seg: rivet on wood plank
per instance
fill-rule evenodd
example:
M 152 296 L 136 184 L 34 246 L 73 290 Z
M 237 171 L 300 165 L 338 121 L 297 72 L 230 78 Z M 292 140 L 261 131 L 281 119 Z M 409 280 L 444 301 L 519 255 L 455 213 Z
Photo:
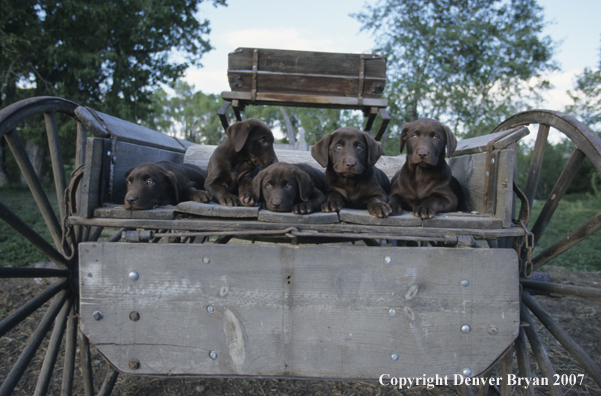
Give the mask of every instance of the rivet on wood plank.
M 209 356 L 212 360 L 216 360 L 218 357 L 218 355 L 216 351 L 211 351 L 209 352 Z
M 99 321 L 103 319 L 103 315 L 101 311 L 94 311 L 92 315 L 95 320 Z
M 392 317 L 393 316 L 396 314 L 396 310 L 394 308 L 390 308 L 389 313 Z
M 492 335 L 494 335 L 498 334 L 498 327 L 494 325 L 490 325 L 488 329 L 488 333 Z
M 472 370 L 469 368 L 464 368 L 462 371 L 462 375 L 465 377 L 471 377 L 473 374 Z
M 465 287 L 469 286 L 470 283 L 469 280 L 465 279 L 463 280 L 462 280 L 461 284 L 463 284 L 461 285 Z
M 388 264 L 390 264 L 392 260 L 390 256 L 385 256 L 384 258 L 384 262 Z
M 209 264 L 210 262 L 210 258 L 209 256 L 205 256 L 202 258 L 202 262 L 205 264 Z
M 111 153 L 112 155 L 111 151 L 108 151 L 107 153 L 107 157 L 111 157 Z
M 469 325 L 465 324 L 461 326 L 461 332 L 465 333 L 466 334 L 470 332 L 471 331 L 471 327 Z
M 212 305 L 208 305 L 206 308 L 207 312 L 211 313 L 214 312 L 214 307 Z
M 137 359 L 131 359 L 128 364 L 129 368 L 133 370 L 136 370 L 140 368 L 140 361 Z
M 132 281 L 137 281 L 139 278 L 139 274 L 137 272 L 133 271 L 131 271 L 130 273 L 129 271 L 128 278 Z
M 391 353 L 390 357 L 392 361 L 397 361 L 399 360 L 399 356 L 398 353 Z
M 132 311 L 129 315 L 130 320 L 134 321 L 138 321 L 140 318 L 140 314 L 138 312 L 134 311 Z

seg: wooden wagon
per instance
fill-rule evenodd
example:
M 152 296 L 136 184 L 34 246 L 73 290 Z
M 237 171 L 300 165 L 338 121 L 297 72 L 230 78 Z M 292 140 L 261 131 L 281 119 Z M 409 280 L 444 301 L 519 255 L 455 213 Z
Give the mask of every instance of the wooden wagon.
M 531 254 L 585 157 L 601 172 L 601 139 L 586 126 L 567 115 L 540 109 L 514 115 L 487 135 L 461 141 L 449 163 L 464 190 L 469 211 L 443 214 L 424 221 L 408 213 L 379 220 L 360 210 L 298 215 L 190 202 L 146 211 L 124 211 L 125 171 L 140 162 L 166 160 L 206 165 L 214 147 L 198 145 L 165 135 L 60 98 L 38 97 L 16 103 L 0 110 L 0 130 L 27 181 L 52 237 L 46 241 L 1 202 L 0 217 L 50 259 L 57 269 L 0 267 L 0 278 L 54 278 L 45 291 L 5 316 L 0 323 L 0 335 L 4 335 L 48 301 L 52 301 L 34 333 L 0 387 L 0 396 L 12 393 L 48 331 L 53 328 L 35 394 L 45 394 L 52 376 L 62 375 L 62 394 L 71 395 L 78 339 L 85 394 L 109 395 L 119 373 L 154 376 L 236 377 L 386 381 L 394 386 L 394 378 L 443 378 L 467 395 L 475 390 L 455 379 L 487 376 L 500 360 L 503 379 L 515 372 L 511 363 L 516 353 L 520 378 L 549 378 L 549 394 L 561 394 L 561 388 L 554 385 L 554 371 L 531 320 L 532 311 L 579 363 L 593 381 L 601 386 L 601 369 L 538 304 L 529 291 L 538 290 L 599 300 L 601 290 L 533 281 L 530 274 L 601 227 L 599 214 L 540 254 Z M 226 127 L 225 109 L 233 105 L 237 119 L 246 104 L 271 104 L 362 109 L 367 117 L 366 130 L 370 129 L 377 113 L 384 116 L 378 139 L 387 127 L 386 101 L 382 99 L 384 59 L 373 55 L 331 54 L 241 49 L 230 56 L 230 91 L 223 94 L 226 103 L 219 113 Z M 19 138 L 19 123 L 38 114 L 44 115 L 60 212 L 55 214 Z M 562 132 L 576 147 L 536 221 L 529 218 L 550 126 Z M 77 121 L 75 172 L 66 180 L 55 114 L 63 114 Z M 533 156 L 523 191 L 515 183 L 518 170 L 516 158 L 517 141 L 529 133 L 529 124 L 539 124 Z M 110 368 L 102 386 L 92 384 L 90 342 L 105 358 Z M 276 150 L 279 161 L 315 163 L 307 150 Z M 406 156 L 382 157 L 378 164 L 390 177 L 400 167 Z M 527 349 L 528 340 L 541 372 L 532 373 Z M 516 386 L 504 380 L 497 384 L 502 395 L 510 395 Z M 325 70 L 307 69 L 314 59 L 338 60 L 324 63 Z M 108 240 L 98 241 L 104 228 L 116 231 Z M 64 367 L 54 367 L 59 351 L 64 352 Z M 526 394 L 535 394 L 531 387 L 521 389 Z

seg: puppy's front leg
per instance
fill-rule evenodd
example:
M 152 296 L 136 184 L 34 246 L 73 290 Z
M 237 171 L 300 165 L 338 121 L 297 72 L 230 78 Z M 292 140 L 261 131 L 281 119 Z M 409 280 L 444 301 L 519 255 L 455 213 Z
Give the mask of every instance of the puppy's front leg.
M 302 202 L 293 206 L 291 211 L 296 214 L 308 214 L 320 211 L 323 203 L 327 200 L 325 196 L 320 190 L 315 189 L 309 196 L 307 201 Z
M 394 195 L 390 194 L 388 198 L 388 203 L 391 208 L 392 212 L 391 213 L 392 216 L 398 216 L 402 214 L 403 206 L 402 200 L 401 199 L 398 195 L 394 194 Z
M 429 219 L 434 217 L 438 213 L 445 212 L 449 212 L 455 210 L 457 203 L 452 197 L 440 196 L 435 196 L 429 198 L 423 202 L 419 205 L 415 206 L 412 211 L 413 215 L 422 219 Z
M 370 214 L 376 217 L 382 218 L 388 216 L 392 213 L 392 209 L 390 205 L 381 197 L 373 197 L 368 200 L 367 205 L 367 209 Z
M 252 188 L 252 181 L 257 172 L 254 170 L 250 170 L 241 173 L 238 179 L 239 188 L 238 191 L 238 196 L 241 203 L 245 206 L 256 206 L 255 196 L 254 196 Z
M 328 194 L 326 202 L 322 204 L 321 208 L 323 212 L 339 212 L 344 206 L 344 199 L 340 193 L 333 191 Z

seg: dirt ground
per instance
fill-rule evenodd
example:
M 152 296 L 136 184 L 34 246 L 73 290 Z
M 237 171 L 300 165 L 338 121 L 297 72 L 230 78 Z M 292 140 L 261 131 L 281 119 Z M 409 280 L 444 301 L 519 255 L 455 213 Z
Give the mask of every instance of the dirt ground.
M 403 395 L 407 396 L 428 395 L 442 396 L 459 394 L 455 387 L 438 387 L 430 390 L 420 387 L 401 391 L 391 386 L 383 386 L 376 382 L 347 382 L 296 380 L 254 379 L 147 378 L 146 378 L 120 374 L 112 394 L 129 396 L 194 395 L 256 395 L 260 396 L 283 395 Z M 601 302 L 566 297 L 539 295 L 535 298 L 587 353 L 601 365 Z M 35 329 L 43 313 L 43 309 L 37 312 L 0 339 L 0 379 L 4 379 L 18 358 L 30 335 Z M 44 288 L 33 280 L 11 279 L 0 279 L 0 319 L 5 317 Z M 585 373 L 565 350 L 539 322 L 535 322 L 557 374 L 575 375 Z M 580 273 L 561 268 L 552 268 L 549 272 L 555 282 L 601 288 L 601 273 Z M 12 395 L 29 395 L 33 393 L 49 338 L 49 334 L 14 391 Z M 582 384 L 561 387 L 565 395 L 601 395 L 601 389 L 585 374 Z M 107 364 L 92 346 L 92 364 L 94 372 L 94 381 L 97 393 L 107 371 Z M 54 395 L 60 394 L 62 367 L 62 350 L 47 394 Z M 75 371 L 74 395 L 83 395 L 80 371 Z M 540 377 L 540 371 L 531 354 L 533 376 Z M 536 395 L 549 395 L 545 387 L 536 387 Z M 498 390 L 490 387 L 487 395 L 499 395 Z M 516 388 L 513 395 L 522 395 L 521 389 Z M 496 364 L 495 371 L 500 372 L 500 365 Z

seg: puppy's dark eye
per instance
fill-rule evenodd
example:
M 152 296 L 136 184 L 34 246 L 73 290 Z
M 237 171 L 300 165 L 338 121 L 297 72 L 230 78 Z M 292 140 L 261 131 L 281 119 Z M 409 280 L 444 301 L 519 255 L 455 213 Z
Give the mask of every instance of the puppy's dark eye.
M 273 187 L 271 183 L 270 183 L 266 183 L 264 187 L 268 189 L 274 188 Z
M 357 151 L 363 151 L 364 149 L 364 148 L 360 143 L 357 147 Z
M 266 145 L 267 143 L 267 139 L 263 138 L 259 140 L 259 143 L 262 145 Z
M 148 179 L 147 181 L 146 179 L 146 184 L 150 186 L 154 185 L 154 181 L 152 179 Z
M 342 145 L 339 144 L 335 146 L 335 150 L 337 151 L 341 151 L 343 149 Z
M 126 182 L 127 186 L 130 186 L 132 184 L 130 180 L 127 180 Z
M 412 134 L 411 137 L 412 139 L 416 139 L 418 137 L 417 134 L 413 133 L 415 134 Z
M 438 140 L 441 138 L 437 135 L 435 135 L 431 138 L 434 140 Z
M 286 190 L 287 189 L 289 189 L 293 187 L 292 184 L 288 183 L 285 185 Z

